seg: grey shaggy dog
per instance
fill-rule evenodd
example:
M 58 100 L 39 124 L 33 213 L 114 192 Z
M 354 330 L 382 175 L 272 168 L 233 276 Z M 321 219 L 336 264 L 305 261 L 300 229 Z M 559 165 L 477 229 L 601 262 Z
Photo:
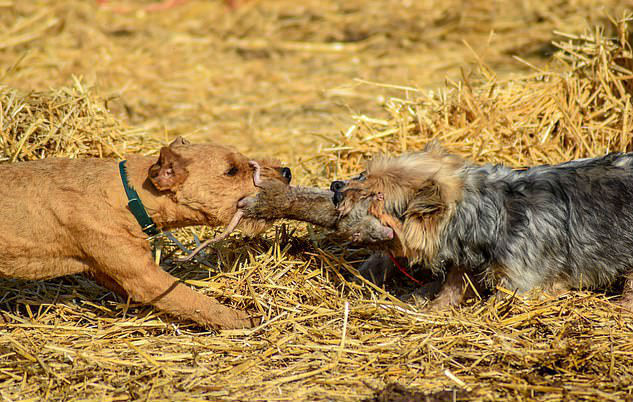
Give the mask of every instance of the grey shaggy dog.
M 379 158 L 369 163 L 368 169 L 353 180 L 332 182 L 331 189 L 335 192 L 334 201 L 342 215 L 361 199 L 379 193 L 384 199 L 384 209 L 373 214 L 394 229 L 397 238 L 383 245 L 386 253 L 421 263 L 435 272 L 445 273 L 443 288 L 429 307 L 440 308 L 460 303 L 472 290 L 463 276 L 467 273 L 474 286 L 490 287 L 497 284 L 509 289 L 523 292 L 537 287 L 556 291 L 585 287 L 604 287 L 621 278 L 626 278 L 622 304 L 630 309 L 633 305 L 633 153 L 614 153 L 598 158 L 582 159 L 556 165 L 545 165 L 519 170 L 499 165 L 475 165 L 449 154 L 435 143 L 424 151 L 392 158 Z M 377 278 L 393 265 L 384 253 L 372 256 L 362 269 Z

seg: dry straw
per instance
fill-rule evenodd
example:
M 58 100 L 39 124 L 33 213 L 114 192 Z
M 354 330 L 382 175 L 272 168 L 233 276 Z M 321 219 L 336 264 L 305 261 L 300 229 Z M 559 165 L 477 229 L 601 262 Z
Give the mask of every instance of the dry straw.
M 633 59 L 629 41 L 628 18 L 614 22 L 619 29 L 617 38 L 606 37 L 602 28 L 580 36 L 559 33 L 559 40 L 554 43 L 560 50 L 555 56 L 558 62 L 546 70 L 538 69 L 532 73 L 510 79 L 498 79 L 486 65 L 481 64 L 478 75 L 449 82 L 446 87 L 430 93 L 412 88 L 403 88 L 404 98 L 392 97 L 384 104 L 389 116 L 384 119 L 376 119 L 361 115 L 354 117 L 356 122 L 329 150 L 340 155 L 339 163 L 351 164 L 342 168 L 349 172 L 358 166 L 358 160 L 379 153 L 396 153 L 420 149 L 431 139 L 436 139 L 451 150 L 478 162 L 495 162 L 518 166 L 539 163 L 554 163 L 576 158 L 594 156 L 608 152 L 633 150 L 631 131 L 633 122 L 631 107 Z
M 0 394 L 5 399 L 110 400 L 144 399 L 279 400 L 358 400 L 375 396 L 391 382 L 401 385 L 386 388 L 394 397 L 403 393 L 402 388 L 436 398 L 490 399 L 621 400 L 633 397 L 633 320 L 615 308 L 609 296 L 593 292 L 571 292 L 559 297 L 538 294 L 523 298 L 501 288 L 495 297 L 443 314 L 427 314 L 395 297 L 410 288 L 404 278 L 386 292 L 366 282 L 349 280 L 368 251 L 331 242 L 320 230 L 286 222 L 257 240 L 236 236 L 208 250 L 212 271 L 199 264 L 171 264 L 175 248 L 168 247 L 164 267 L 199 291 L 217 297 L 229 305 L 261 312 L 266 321 L 254 330 L 206 332 L 145 307 L 126 303 L 81 276 L 46 282 L 1 281 Z M 397 153 L 421 148 L 429 139 L 439 139 L 448 149 L 481 162 L 503 162 L 516 166 L 597 155 L 610 150 L 630 150 L 632 59 L 626 20 L 616 22 L 616 36 L 597 29 L 581 36 L 560 35 L 558 64 L 511 79 L 497 78 L 494 71 L 481 63 L 478 75 L 463 77 L 431 93 L 413 88 L 386 88 L 397 96 L 386 99 L 384 115 L 355 117 L 355 125 L 340 135 L 328 135 L 329 147 L 302 161 L 307 181 L 322 183 L 362 169 L 363 159 L 377 153 Z M 77 82 L 72 87 L 31 94 L 1 89 L 1 160 L 20 160 L 51 156 L 117 156 L 122 152 L 156 152 L 157 140 L 122 124 L 110 114 L 98 96 Z M 245 48 L 261 44 L 240 42 L 229 45 Z M 190 243 L 190 229 L 178 235 Z
M 124 152 L 139 152 L 149 148 L 159 146 L 159 142 L 147 136 L 143 136 L 141 131 L 126 128 L 107 111 L 106 101 L 93 94 L 76 78 L 73 86 L 47 92 L 32 92 L 26 93 L 0 85 L 0 161 L 16 161 L 31 160 L 54 156 L 74 158 L 79 157 L 122 157 Z

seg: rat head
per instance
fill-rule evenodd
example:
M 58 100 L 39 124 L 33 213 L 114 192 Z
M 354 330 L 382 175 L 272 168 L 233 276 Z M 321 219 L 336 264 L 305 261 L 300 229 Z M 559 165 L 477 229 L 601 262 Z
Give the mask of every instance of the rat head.
M 375 205 L 381 205 L 381 200 L 379 196 L 363 198 L 353 205 L 345 214 L 340 216 L 337 222 L 335 234 L 338 237 L 344 238 L 356 244 L 363 245 L 373 248 L 390 248 L 389 244 L 394 238 L 394 229 L 382 221 L 371 212 Z
M 159 159 L 149 168 L 148 178 L 156 190 L 167 195 L 175 202 L 193 211 L 196 216 L 202 217 L 203 223 L 211 226 L 226 225 L 237 210 L 239 201 L 258 192 L 253 181 L 253 169 L 249 164 L 250 159 L 229 147 L 212 144 L 191 144 L 179 136 L 173 143 L 161 149 Z M 280 166 L 278 161 L 271 159 L 258 162 L 262 168 L 262 176 L 289 184 L 291 179 L 291 172 L 289 168 Z M 255 231 L 264 227 L 264 222 L 254 221 L 245 222 L 246 228 Z
M 459 157 L 446 153 L 437 143 L 432 143 L 421 152 L 405 154 L 397 157 L 379 157 L 369 162 L 366 171 L 347 181 L 333 181 L 330 188 L 334 192 L 333 201 L 342 216 L 350 213 L 361 204 L 370 200 L 368 212 L 376 217 L 384 224 L 394 229 L 398 241 L 390 244 L 395 254 L 407 257 L 415 261 L 430 261 L 437 253 L 441 231 L 454 212 L 456 203 L 461 199 L 463 182 L 460 174 L 465 162 Z

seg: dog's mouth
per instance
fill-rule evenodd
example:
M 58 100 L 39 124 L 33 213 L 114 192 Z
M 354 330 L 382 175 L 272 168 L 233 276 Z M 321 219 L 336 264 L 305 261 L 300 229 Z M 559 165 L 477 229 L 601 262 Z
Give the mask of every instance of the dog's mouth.
M 236 204 L 236 210 L 240 210 L 249 205 L 255 194 L 248 194 L 250 195 L 245 195 L 243 196 L 239 199 L 238 200 Z
M 389 217 L 384 211 L 384 197 L 380 194 L 362 194 L 359 192 L 354 192 L 354 197 L 349 199 L 346 198 L 344 193 L 340 191 L 334 191 L 332 200 L 339 214 L 338 235 L 344 237 L 353 243 L 366 246 L 384 248 L 389 248 L 389 246 L 397 236 L 397 231 L 395 227 L 391 225 Z M 332 188 L 329 190 L 336 190 Z

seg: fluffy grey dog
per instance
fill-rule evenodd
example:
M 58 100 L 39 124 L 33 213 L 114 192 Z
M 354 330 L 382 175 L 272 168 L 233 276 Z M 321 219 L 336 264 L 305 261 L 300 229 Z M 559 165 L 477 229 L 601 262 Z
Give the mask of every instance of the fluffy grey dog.
M 369 163 L 367 170 L 352 180 L 332 182 L 331 189 L 335 192 L 333 200 L 341 214 L 345 215 L 359 201 L 378 195 L 385 205 L 369 211 L 394 230 L 395 238 L 386 244 L 385 251 L 395 257 L 404 257 L 445 275 L 445 282 L 430 308 L 439 308 L 460 303 L 472 289 L 464 278 L 467 273 L 473 285 L 490 286 L 497 284 L 512 290 L 526 291 L 536 287 L 556 290 L 585 287 L 604 287 L 621 278 L 626 279 L 621 303 L 629 309 L 633 308 L 633 153 L 614 153 L 598 158 L 576 160 L 562 164 L 537 166 L 524 170 L 515 170 L 499 165 L 475 165 L 447 153 L 434 143 L 422 152 L 407 154 L 393 158 L 377 158 Z M 366 270 L 384 270 L 391 262 L 382 254 L 370 258 L 365 265 Z

